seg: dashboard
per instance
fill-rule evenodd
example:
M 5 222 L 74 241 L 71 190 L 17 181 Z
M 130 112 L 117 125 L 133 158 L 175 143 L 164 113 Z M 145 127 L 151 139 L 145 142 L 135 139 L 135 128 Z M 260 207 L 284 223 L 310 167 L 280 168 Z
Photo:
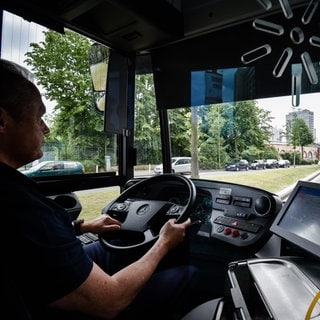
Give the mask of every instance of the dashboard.
M 257 247 L 264 243 L 270 235 L 269 229 L 283 205 L 279 196 L 264 190 L 243 185 L 217 181 L 200 179 L 191 179 L 196 189 L 196 197 L 195 204 L 190 215 L 191 220 L 197 225 L 195 234 L 193 236 L 194 241 L 206 239 L 208 240 L 213 239 L 233 247 L 241 248 Z M 188 191 L 183 184 L 176 181 L 168 180 L 163 180 L 150 185 L 146 188 L 139 189 L 135 189 L 135 193 L 129 196 L 133 198 L 148 200 L 153 199 L 164 201 L 172 205 L 185 206 L 188 201 Z M 51 196 L 49 197 L 64 206 L 74 220 L 81 212 L 81 205 L 74 193 Z M 142 180 L 138 178 L 129 180 L 124 188 L 127 189 Z M 109 203 L 103 208 L 102 212 L 108 210 L 113 203 Z
M 287 299 L 289 293 L 293 298 L 308 299 L 318 290 L 319 280 L 319 265 L 312 260 L 290 258 L 286 259 L 277 258 L 257 259 L 255 255 L 274 234 L 292 242 L 299 237 L 299 244 L 315 253 L 319 257 L 319 247 L 314 247 L 319 241 L 319 229 L 310 229 L 319 219 L 317 210 L 319 203 L 320 185 L 307 182 L 299 182 L 285 205 L 279 196 L 262 189 L 233 183 L 201 179 L 191 179 L 195 188 L 195 201 L 189 216 L 195 224 L 182 246 L 169 253 L 162 263 L 170 265 L 187 263 L 196 267 L 200 270 L 193 288 L 192 304 L 198 305 L 198 301 L 205 301 L 226 295 L 227 306 L 231 311 L 240 303 L 246 311 L 267 318 L 269 309 L 264 307 L 261 297 L 261 291 L 272 304 L 279 307 L 279 314 L 283 309 L 283 305 Z M 140 208 L 146 208 L 145 204 L 152 204 L 154 199 L 163 208 L 162 215 L 172 217 L 170 213 L 174 207 L 182 208 L 188 205 L 190 194 L 187 186 L 179 180 L 154 180 L 149 184 L 138 184 L 144 178 L 128 180 L 122 195 L 127 191 L 125 198 L 121 196 L 105 206 L 101 212 L 111 212 L 121 217 L 129 206 L 134 207 L 133 215 L 144 215 Z M 74 216 L 81 211 L 81 205 L 73 193 L 50 197 L 61 204 Z M 78 237 L 84 245 L 100 239 L 95 234 L 85 234 Z M 133 257 L 136 253 L 125 251 L 116 258 L 124 259 Z M 273 290 L 273 283 L 281 283 L 283 288 L 290 288 L 290 291 Z M 124 239 L 126 243 L 135 242 L 136 238 L 131 236 Z M 301 232 L 306 229 L 305 241 L 301 242 Z M 310 279 L 300 275 L 299 267 Z M 299 214 L 306 209 L 310 214 Z M 234 295 L 236 297 L 235 306 L 233 300 Z M 197 314 L 196 318 L 202 317 Z
M 196 202 L 190 216 L 191 220 L 195 222 L 199 222 L 199 226 L 196 235 L 199 238 L 215 239 L 237 247 L 248 247 L 253 246 L 264 240 L 269 234 L 269 229 L 275 218 L 282 207 L 282 201 L 279 196 L 264 190 L 243 185 L 217 181 L 198 179 L 191 179 L 196 188 Z M 188 195 L 183 185 L 176 182 L 164 180 L 153 185 L 148 186 L 148 189 L 140 190 L 138 194 L 133 195 L 134 197 L 148 199 L 152 198 L 173 203 L 179 205 L 185 205 L 188 199 Z M 126 188 L 128 188 L 140 180 L 138 179 L 133 179 L 128 181 Z
M 282 201 L 278 195 L 259 189 L 243 185 L 204 179 L 191 179 L 195 189 L 195 201 L 189 216 L 195 224 L 189 228 L 184 242 L 174 250 L 169 253 L 162 263 L 170 265 L 185 263 L 193 265 L 200 270 L 194 288 L 196 297 L 208 299 L 222 296 L 225 288 L 225 277 L 228 269 L 228 265 L 234 261 L 241 261 L 252 257 L 262 248 L 272 235 L 270 228 L 283 206 Z M 161 208 L 164 218 L 159 225 L 171 218 L 172 208 L 179 207 L 182 211 L 189 201 L 190 194 L 186 185 L 178 180 L 157 180 L 147 185 L 138 183 L 147 178 L 136 178 L 128 181 L 120 197 L 105 205 L 101 212 L 107 212 L 120 220 L 125 221 L 128 212 L 132 213 L 133 220 L 143 219 L 147 225 L 151 223 L 145 220 L 146 215 L 143 209 L 155 205 Z M 145 232 L 125 232 L 123 229 L 121 234 L 114 232 L 98 236 L 91 234 L 84 234 L 78 237 L 84 246 L 95 241 L 107 241 L 112 244 L 130 246 L 144 241 L 140 236 Z M 66 205 L 69 212 L 74 214 L 80 207 L 72 193 L 70 201 L 66 201 L 67 193 L 62 198 L 56 196 L 54 200 Z M 116 253 L 118 258 L 123 259 L 141 254 L 140 250 L 133 251 L 126 250 Z M 130 207 L 136 210 L 130 211 Z M 159 226 L 155 228 L 159 232 Z

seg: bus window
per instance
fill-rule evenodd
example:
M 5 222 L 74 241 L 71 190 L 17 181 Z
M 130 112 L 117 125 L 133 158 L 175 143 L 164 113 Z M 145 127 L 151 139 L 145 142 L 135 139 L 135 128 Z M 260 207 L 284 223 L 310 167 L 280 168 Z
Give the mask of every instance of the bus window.
M 47 110 L 45 117 L 51 131 L 43 146 L 44 155 L 36 162 L 51 161 L 78 161 L 83 164 L 86 174 L 106 173 L 114 175 L 118 173 L 117 156 L 117 140 L 114 134 L 104 132 L 104 126 L 103 105 L 106 82 L 108 51 L 107 46 L 100 56 L 92 52 L 94 41 L 67 29 L 65 35 L 26 21 L 19 17 L 8 12 L 4 12 L 1 57 L 22 64 L 33 71 L 35 75 L 35 81 L 40 87 Z M 95 75 L 99 70 L 99 79 L 92 83 L 89 71 L 94 72 L 92 66 L 94 62 L 100 66 L 95 68 Z M 41 66 L 46 61 L 50 61 L 50 72 L 45 71 Z M 13 43 L 13 39 L 20 39 L 20 44 Z M 22 169 L 27 169 L 35 164 L 31 163 Z M 28 34 L 24 34 L 21 30 L 28 30 Z M 72 49 L 77 45 L 77 50 Z

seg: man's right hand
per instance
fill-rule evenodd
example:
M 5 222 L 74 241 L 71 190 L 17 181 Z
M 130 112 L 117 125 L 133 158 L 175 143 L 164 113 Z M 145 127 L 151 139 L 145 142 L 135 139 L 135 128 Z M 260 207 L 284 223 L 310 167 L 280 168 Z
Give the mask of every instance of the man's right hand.
M 176 223 L 176 219 L 171 219 L 165 223 L 163 227 L 161 229 L 159 235 L 159 241 L 164 241 L 167 245 L 169 250 L 177 245 L 183 241 L 185 236 L 186 230 L 191 224 L 191 221 L 189 217 L 185 222 L 181 223 Z

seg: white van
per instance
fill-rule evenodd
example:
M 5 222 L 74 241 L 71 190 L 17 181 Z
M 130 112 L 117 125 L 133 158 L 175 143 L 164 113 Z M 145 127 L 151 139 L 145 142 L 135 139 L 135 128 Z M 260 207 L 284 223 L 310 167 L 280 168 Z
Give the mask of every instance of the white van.
M 175 173 L 186 174 L 190 174 L 191 172 L 191 157 L 173 157 L 172 160 L 172 172 Z M 159 165 L 157 165 L 154 169 L 154 173 L 157 174 L 162 174 L 163 172 L 163 165 L 161 164 Z

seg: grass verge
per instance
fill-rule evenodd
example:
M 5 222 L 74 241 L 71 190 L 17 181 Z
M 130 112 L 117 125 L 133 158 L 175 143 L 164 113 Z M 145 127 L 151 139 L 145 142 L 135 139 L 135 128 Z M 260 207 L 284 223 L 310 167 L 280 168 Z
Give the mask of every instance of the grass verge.
M 232 174 L 221 175 L 217 176 L 213 176 L 208 179 L 214 180 L 230 182 L 239 184 L 252 186 L 266 190 L 270 192 L 277 193 L 289 186 L 296 183 L 298 180 L 303 179 L 308 176 L 318 171 L 319 171 L 319 166 L 314 165 L 310 166 L 302 166 L 296 167 L 284 168 L 273 170 L 265 169 L 267 170 L 258 170 L 253 173 L 247 174 L 243 171 Z

